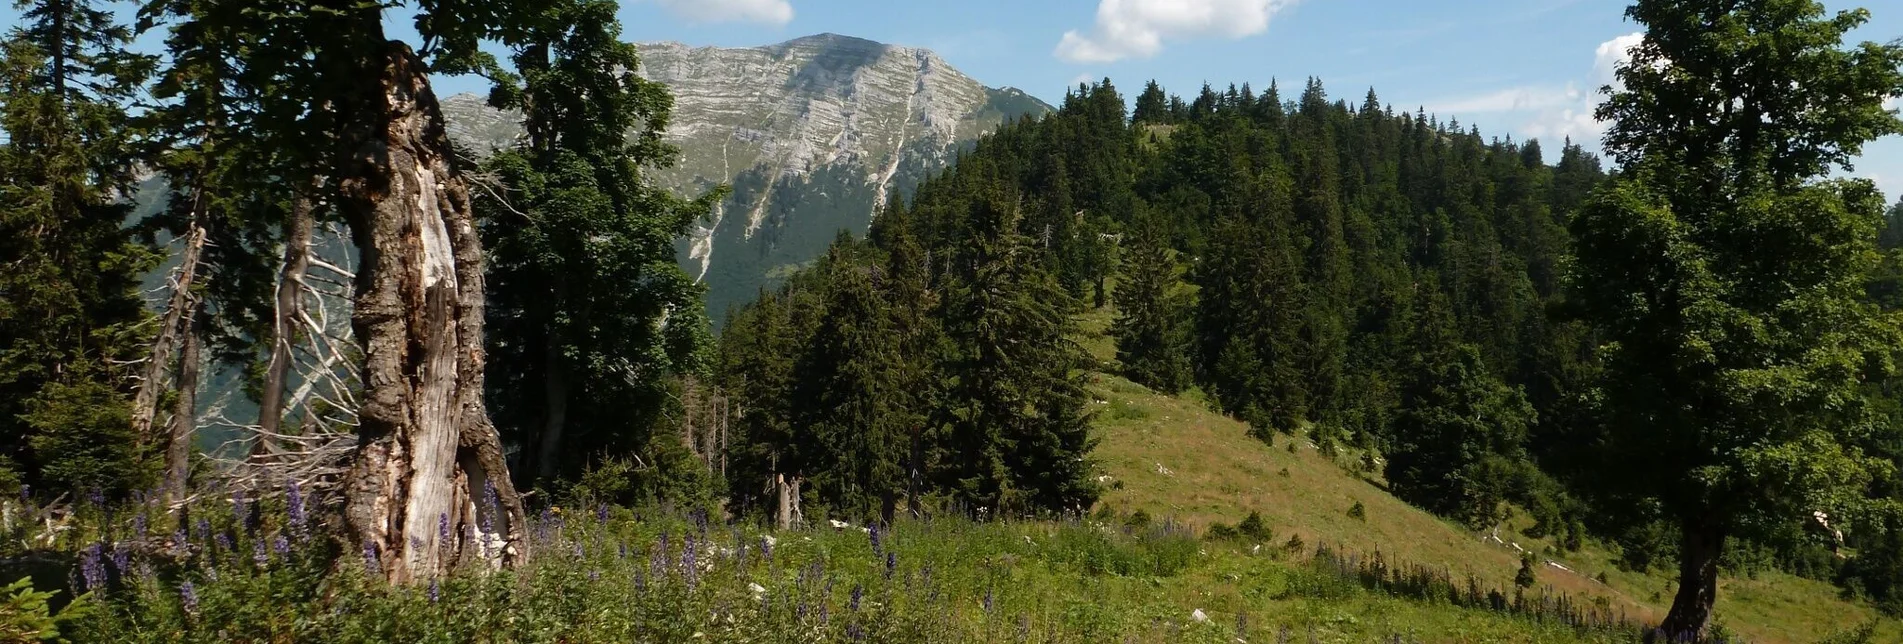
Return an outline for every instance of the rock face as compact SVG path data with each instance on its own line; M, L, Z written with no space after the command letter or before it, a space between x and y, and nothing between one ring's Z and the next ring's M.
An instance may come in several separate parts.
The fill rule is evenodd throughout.
M960 150L1009 119L1046 113L1050 106L1016 89L991 89L951 67L932 52L825 33L759 48L690 47L676 43L641 44L641 76L667 84L676 98L668 139L684 152L680 164L651 178L685 196L725 183L734 189L713 216L681 243L682 266L708 286L708 312L718 325L729 307L750 300L761 286L770 286L821 254L841 228L863 236L876 206L895 193L907 194L923 179L948 166ZM488 108L478 96L463 94L443 101L452 136L479 152L509 144L519 133L516 117Z

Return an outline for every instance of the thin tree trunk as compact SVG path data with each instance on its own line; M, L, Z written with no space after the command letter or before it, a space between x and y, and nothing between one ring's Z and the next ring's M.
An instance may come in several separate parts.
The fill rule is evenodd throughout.
M365 353L358 448L345 481L344 522L364 549L374 551L389 581L402 583L443 575L454 562L482 560L494 565L516 565L530 556L523 505L508 475L501 442L483 404L483 339L484 287L481 251L465 182L454 166L440 110L422 62L401 42L391 41L382 62L378 84L360 95L344 120L352 129L341 133L356 155L340 171L338 186L362 258L352 325Z
M135 433L142 441L158 442L154 432L160 395L165 391L166 378L172 369L172 353L182 337L189 336L199 301L193 291L207 236L202 206L195 206L191 224L186 234L179 268L175 271L173 291L164 314L134 400L132 422Z
M259 424L261 432L253 453L254 457L268 457L276 452L274 435L281 433L281 422L284 411L284 395L292 361L292 350L302 314L304 275L308 269L314 222L313 206L308 194L302 194L295 199L290 220L286 224L286 239L280 273L275 295L272 347L260 397Z
M177 382L177 396L174 406L165 458L164 490L168 504L178 502L184 498L190 471L190 455L196 424L197 393L200 375L200 341L193 327L195 316L185 319Z
M1648 643L1662 635L1666 641L1702 641L1711 620L1717 596L1718 565L1724 550L1726 535L1721 527L1708 521L1688 521L1681 528L1681 541L1679 587L1672 606L1657 632L1648 635Z

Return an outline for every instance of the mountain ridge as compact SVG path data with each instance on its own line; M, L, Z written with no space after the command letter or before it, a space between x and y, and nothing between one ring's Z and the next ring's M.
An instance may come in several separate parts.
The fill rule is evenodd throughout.
M889 44L831 32L753 47L694 46L670 41L639 43L639 76L665 84L674 96L673 119L665 138L682 150L682 158L672 168L651 172L650 179L679 194L696 195L720 183L732 186L732 193L679 244L679 259L688 272L707 286L709 315L719 324L727 307L743 301L819 255L840 229L863 235L877 206L948 166L962 150L1009 119L1048 114L1053 107L1019 89L988 87L955 68L929 49ZM520 135L519 117L488 107L483 97L462 93L443 100L451 137L479 152L508 146Z

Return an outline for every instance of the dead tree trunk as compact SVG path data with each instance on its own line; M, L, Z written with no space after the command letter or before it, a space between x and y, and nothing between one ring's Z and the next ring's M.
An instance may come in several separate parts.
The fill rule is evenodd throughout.
M281 422L284 412L284 396L293 358L292 351L297 333L301 326L304 274L308 271L314 222L313 206L308 194L301 194L295 199L290 219L286 224L286 238L279 278L276 288L271 350L259 403L259 440L253 450L253 457L269 458L275 451L275 435L281 433Z
M173 277L172 294L161 320L158 333L134 399L132 422L135 435L143 441L159 442L153 432L160 400L173 365L172 354L183 338L192 334L199 300L194 291L199 266L207 236L202 204L196 205L181 253L181 262Z
M177 383L177 395L171 420L165 454L164 494L168 505L184 498L190 471L190 453L197 423L196 411L201 359L200 354L201 343L196 333L191 330L192 321L189 317L185 322L187 329L182 338Z
M484 287L481 249L464 180L454 166L440 110L421 61L401 42L391 42L378 70L380 86L360 96L343 137L356 154L338 173L339 205L349 221L363 260L357 281L353 327L365 354L358 448L345 481L344 522L366 549L375 549L388 580L400 583L442 575L454 562L481 560L494 565L513 565L530 556L523 506L508 475L501 443L483 402L483 327Z

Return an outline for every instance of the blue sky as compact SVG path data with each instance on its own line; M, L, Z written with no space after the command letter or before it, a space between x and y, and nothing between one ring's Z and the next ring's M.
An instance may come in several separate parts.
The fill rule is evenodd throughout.
M1566 135L1594 145L1602 127L1590 118L1597 87L1611 80L1611 68L1639 28L1623 19L1624 0L621 0L625 36L634 41L672 40L692 45L755 46L825 31L935 50L951 64L987 85L1016 87L1054 103L1079 80L1108 77L1131 98L1147 79L1156 79L1174 94L1193 95L1205 81L1219 88L1249 82L1259 90L1275 77L1287 88L1299 88L1308 76L1320 76L1332 96L1358 101L1370 87L1399 110L1423 107L1440 116L1479 125L1484 133L1555 142ZM1873 177L1892 199L1903 191L1903 136L1871 143L1854 174ZM1903 5L1891 0L1825 0L1829 10L1871 7L1872 20L1852 38L1885 42L1903 38ZM439 79L439 92L483 91L479 78ZM385 20L393 37L409 32L405 16L393 14ZM0 24L12 24L18 15L8 1L0 9Z
M1248 81L1260 90L1274 77L1286 88L1300 88L1308 76L1320 76L1331 96L1359 101L1372 86L1382 101L1410 111L1417 107L1480 126L1484 134L1556 141L1568 135L1595 146L1602 127L1589 116L1624 47L1635 40L1638 26L1625 20L1623 0L960 0L623 0L622 17L627 35L636 41L671 40L696 45L750 46L826 31L935 50L954 66L988 85L1017 87L1054 103L1079 79L1108 77L1132 98L1145 80L1156 79L1174 94L1193 95L1205 81L1219 88ZM1903 136L1871 143L1854 174L1874 178L1892 199L1903 190ZM1873 19L1852 38L1885 42L1903 38L1903 4L1882 0L1826 0L1828 10L1871 7Z

